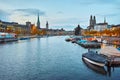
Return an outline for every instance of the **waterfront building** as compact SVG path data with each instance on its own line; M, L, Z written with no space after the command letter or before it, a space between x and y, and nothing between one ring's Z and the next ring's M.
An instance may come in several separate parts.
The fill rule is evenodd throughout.
M66 31L62 28L63 29L48 29L47 31L47 35L74 35L74 31Z
M112 36L115 36L120 37L120 24L116 25L112 25L110 29L113 33Z
M102 31L106 29L107 29L108 24L106 23L98 23L97 25L96 23L94 30L97 31Z
M102 31L106 29L108 29L108 23L107 23L105 18L104 17L104 22L102 23L98 23L94 25L94 30L97 31Z
M0 32L7 32L11 33L24 34L30 34L31 24L31 22L26 22L26 25L15 23L17 22L9 22L1 21L0 19Z
M26 22L27 30L29 35L31 33L31 29L32 25L31 22L27 21L29 22Z
M120 24L116 25L111 25L111 30L119 29L120 28Z

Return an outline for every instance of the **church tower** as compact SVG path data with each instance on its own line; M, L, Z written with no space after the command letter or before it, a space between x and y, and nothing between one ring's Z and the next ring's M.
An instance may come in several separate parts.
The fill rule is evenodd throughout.
M94 27L96 23L96 17L91 15L90 18L89 30L90 29L94 29Z
M49 25L47 20L46 25L46 29L49 29Z
M104 23L106 23L106 18L104 16Z
M94 15L94 26L96 23L96 17Z
M90 26L91 26L93 22L92 19L92 14L90 17Z
M37 24L37 28L40 29L40 23L39 16L39 12L38 15Z

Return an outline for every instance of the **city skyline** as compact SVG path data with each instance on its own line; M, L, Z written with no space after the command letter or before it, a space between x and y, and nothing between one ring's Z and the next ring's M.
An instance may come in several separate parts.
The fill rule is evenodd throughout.
M25 24L25 22L29 21L36 25L37 21L37 16L39 11L41 27L43 27L44 28L46 24L46 21L48 21L50 25L50 28L62 28L70 30L73 30L79 23L82 28L86 28L89 24L90 15L95 15L97 23L102 22L104 22L104 17L106 17L106 21L110 24L120 24L119 20L120 14L119 16L120 10L120 6L119 8L120 1L118 0L85 0L87 1L80 0L82 1L76 0L59 0L61 1L55 0L38 0L34 1L24 0L0 0L0 19L4 21L6 21L17 22L21 24Z

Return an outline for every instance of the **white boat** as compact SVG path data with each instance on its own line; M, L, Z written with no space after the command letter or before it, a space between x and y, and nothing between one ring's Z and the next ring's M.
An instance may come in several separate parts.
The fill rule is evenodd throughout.
M88 62L97 66L103 67L104 65L105 67L106 58L101 55L96 53L92 51L90 51L88 52L83 54L82 56L83 60L87 61Z
M97 66L92 64L85 60L83 60L83 61L87 67L98 73L105 75L107 75L107 72L105 68L103 67Z
M107 41L105 40L103 40L102 43L107 44Z

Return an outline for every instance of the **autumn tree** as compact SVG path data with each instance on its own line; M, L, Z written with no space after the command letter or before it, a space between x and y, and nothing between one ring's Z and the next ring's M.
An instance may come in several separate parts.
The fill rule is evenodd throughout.
M38 34L38 30L39 31L35 25L32 25L31 30L32 35Z

